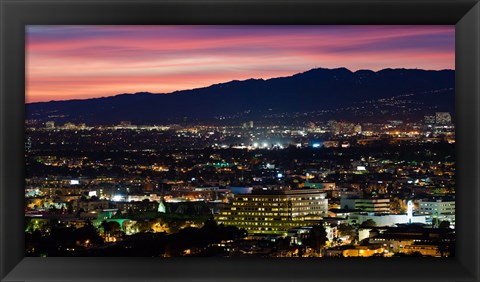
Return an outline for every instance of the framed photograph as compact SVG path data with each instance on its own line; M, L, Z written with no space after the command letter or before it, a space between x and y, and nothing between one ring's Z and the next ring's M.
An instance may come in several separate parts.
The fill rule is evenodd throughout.
M119 1L1 1L1 33L0 208L1 214L0 271L2 281L107 281L120 280L179 281L243 281L392 280L479 281L479 214L480 4L476 1L335 1Z

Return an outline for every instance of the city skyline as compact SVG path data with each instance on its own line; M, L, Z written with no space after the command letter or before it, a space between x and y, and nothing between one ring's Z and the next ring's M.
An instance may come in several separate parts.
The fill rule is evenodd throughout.
M388 68L454 69L454 26L139 26L28 26L26 32L26 103L55 100L83 99L144 91L155 93L164 93L207 86L215 83L253 78L268 78L286 76L317 67L328 68L345 67L353 71L364 69L378 70Z
M456 125L454 51L454 26L59 26L29 26L27 30L27 70L24 149L25 163L25 257L286 257L290 258L367 257L455 257L456 235ZM34 104L35 99L57 100Z

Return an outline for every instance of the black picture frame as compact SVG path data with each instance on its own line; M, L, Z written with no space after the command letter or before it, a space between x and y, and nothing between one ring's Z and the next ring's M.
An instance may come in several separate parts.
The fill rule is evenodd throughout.
M405 0L363 1L355 0L320 1L248 0L179 0L148 1L118 0L79 1L31 0L0 0L1 43L0 148L0 278L4 281L171 281L327 281L334 280L353 281L480 281L479 225L480 100L480 3L472 0ZM456 24L456 147L457 173L456 234L456 257L443 259L433 258L301 259L255 259L175 258L170 259L150 258L24 258L23 212L24 200L24 157L25 25L32 24L262 24Z

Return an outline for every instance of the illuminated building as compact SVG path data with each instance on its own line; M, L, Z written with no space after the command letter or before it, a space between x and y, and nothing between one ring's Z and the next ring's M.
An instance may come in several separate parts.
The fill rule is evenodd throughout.
M84 193L88 193L90 191L89 190L81 186L75 186L57 187L53 186L51 187L40 187L39 189L42 194L48 197L64 196L69 195L80 195Z
M413 245L414 244L410 245L407 245L403 247L403 253L409 254L418 253L423 254L421 255L425 256L441 257L441 253L438 245L427 245L429 244L423 245L419 244Z
M435 119L436 124L440 124L443 125L447 124L451 124L451 117L450 113L446 112L436 112L436 121Z
M451 225L455 225L455 200L446 198L444 199L429 199L419 200L418 204L420 213L427 215L428 222L432 222L435 217L437 226L441 221L449 221Z
M303 226L301 227L293 228L288 230L287 233L288 237L292 238L291 239L291 244L296 245L302 245L306 242L313 227L311 226Z
M341 208L348 209L356 209L360 210L364 212L377 213L390 213L390 199L362 199L353 197L351 198L345 197L340 199Z
M389 120L388 123L391 126L395 127L399 126L403 124L403 121L399 120Z
M355 246L354 248L343 250L342 254L344 258L345 257L370 257L370 256L383 254L385 250L382 245L376 244L378 245L360 246Z
M305 188L312 188L328 190L334 190L336 187L336 183L329 183L311 182L305 182L304 185Z
M354 130L355 133L360 134L362 133L362 126L360 124L356 124L358 125L355 125Z
M375 222L376 226L393 226L397 224L417 223L424 224L426 223L426 216L417 214L410 217L408 214L388 214L382 213L378 214L370 213L353 213L348 219L350 224L354 223L361 224L366 221L371 220Z
M425 124L429 125L428 124L432 125L435 124L436 118L436 116L434 115L425 115L424 118L424 124Z
M285 235L289 229L301 226L312 224L321 220L323 216L327 216L328 205L328 201L325 197L325 193L315 190L300 189L302 190L283 190L275 191L267 190L253 191L252 194L235 195L233 202L222 210L219 214L215 216L215 220L220 224L236 226L240 228L244 228L251 234L272 234Z
M144 201L140 202L130 202L118 201L120 202L115 202L114 206L118 209L122 211L126 211L130 210L134 212L158 211L158 204L155 202L148 202Z
M110 204L108 200L84 200L78 199L80 200L73 201L72 204L75 211L78 211L82 209L86 212L91 211L108 209L110 206Z
M49 129L54 129L55 127L55 122L53 121L47 121L45 124L46 128Z
M328 148L335 148L339 146L339 141L325 141L321 144L323 144L323 147Z
M340 122L334 121L330 123L331 125L331 127L332 133L337 135L340 134L352 134L357 133L356 128L357 130L360 129L355 127L357 126L353 123L347 122Z
M75 124L71 123L65 123L63 127L63 129L77 129L77 126Z
M357 189L341 187L337 187L326 191L328 198L333 198L352 197L358 197L359 192Z
M368 243L373 244L380 244L391 253L408 253L419 252L425 255L429 255L438 256L439 247L454 242L455 232L451 229L425 228L420 224L400 225L397 227L373 228L370 232ZM448 256L448 252L444 255Z

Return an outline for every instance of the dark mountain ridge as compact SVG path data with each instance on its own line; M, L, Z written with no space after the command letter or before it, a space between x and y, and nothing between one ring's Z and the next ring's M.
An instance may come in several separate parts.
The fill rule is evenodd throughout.
M428 108L449 111L454 111L454 98L455 74L453 70L443 70L437 71L414 69L384 69L379 71L363 70L353 72L345 68L330 69L318 68L290 76L267 79L249 79L241 81L236 80L195 89L176 91L169 94L156 94L145 92L140 92L133 94L121 94L114 96L81 100L54 101L26 104L27 119L49 120L55 115L58 122L84 122L88 124L114 124L124 120L128 120L138 124L147 124L171 122L185 118L199 120L222 116L231 116L237 113L250 113L251 120L266 114L333 110L352 106L365 101L383 99L406 94L414 94L411 98Z

